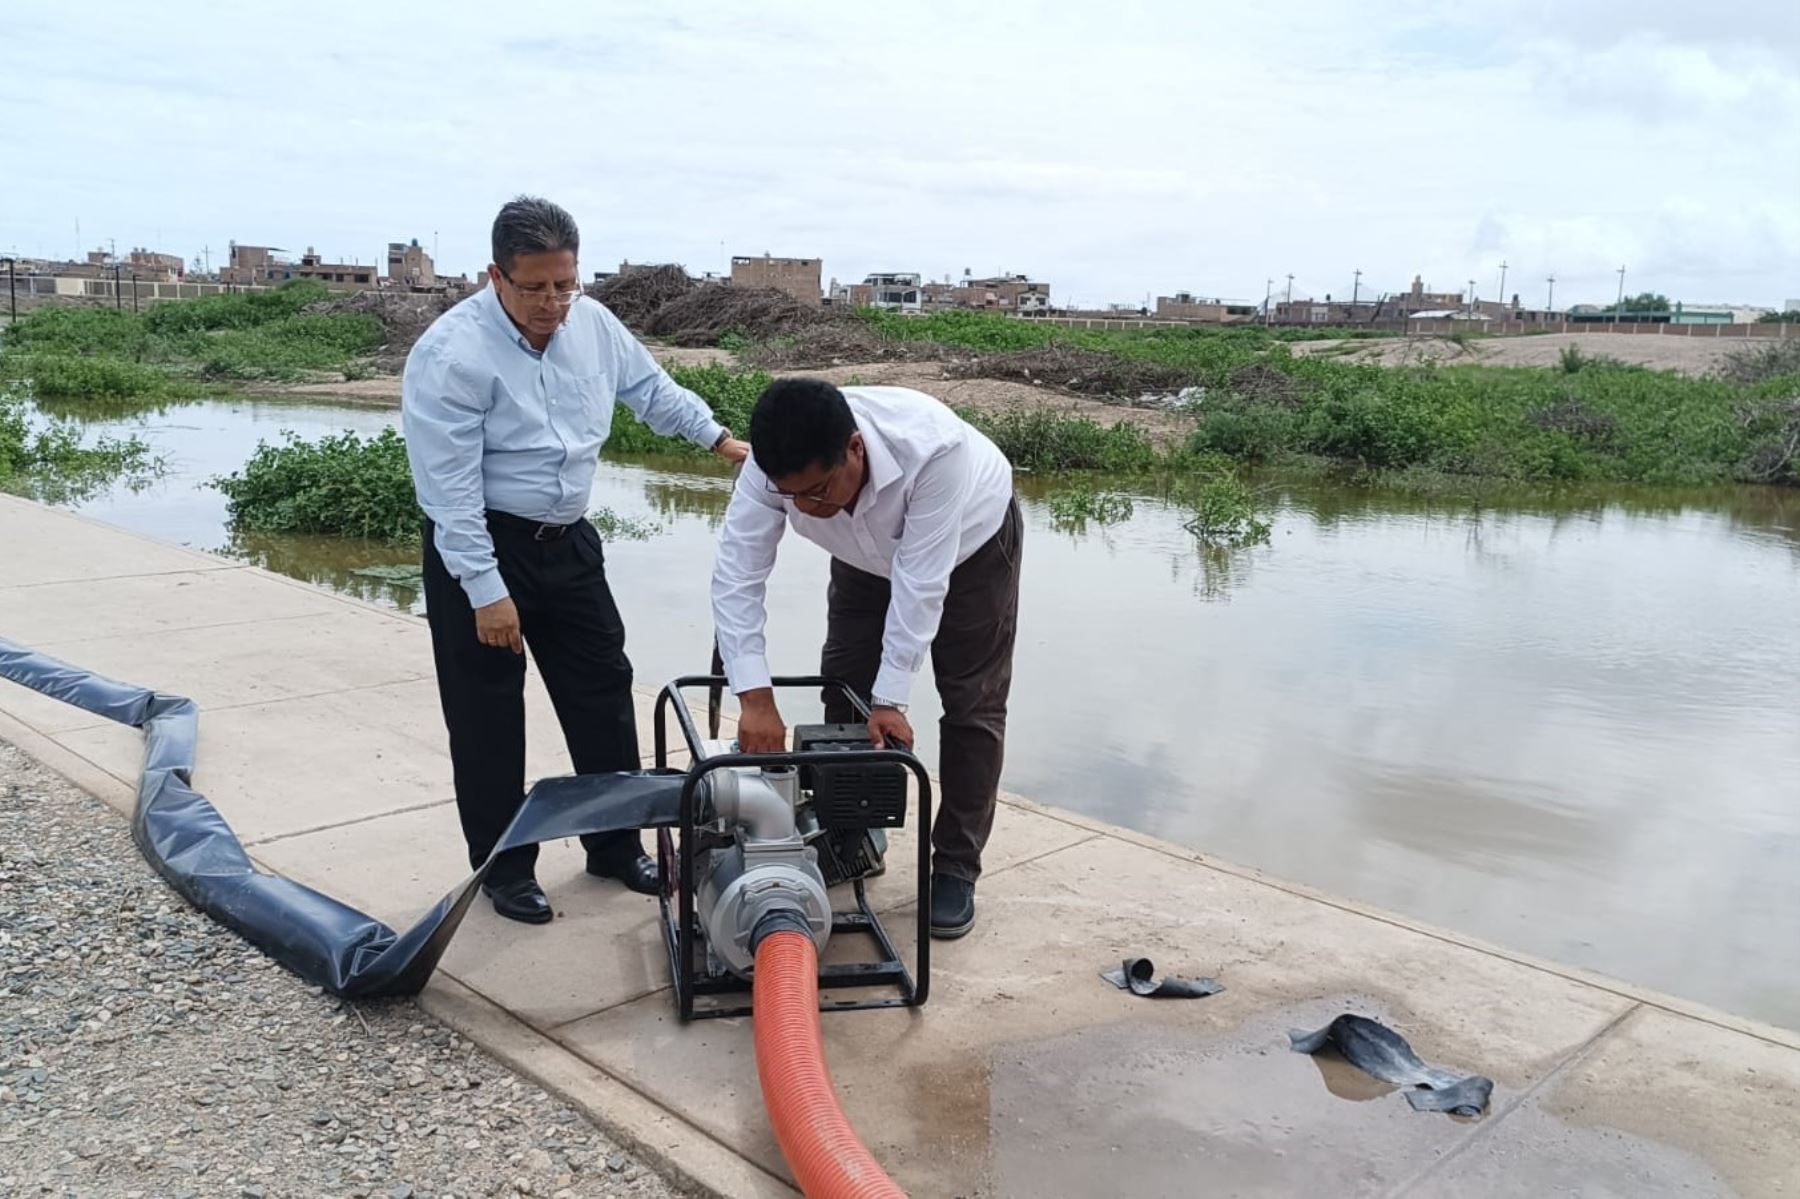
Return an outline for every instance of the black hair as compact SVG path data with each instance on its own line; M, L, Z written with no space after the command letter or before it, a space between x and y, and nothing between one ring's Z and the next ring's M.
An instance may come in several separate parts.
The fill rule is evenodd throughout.
M772 480L787 478L811 466L836 467L844 460L857 423L841 390L824 380L804 378L782 378L770 383L759 396L749 420L748 435L756 465Z
M530 196L519 196L502 207L492 226L492 261L504 272L510 271L519 255L552 252L564 250L579 254L579 232L573 217L561 207L546 199Z

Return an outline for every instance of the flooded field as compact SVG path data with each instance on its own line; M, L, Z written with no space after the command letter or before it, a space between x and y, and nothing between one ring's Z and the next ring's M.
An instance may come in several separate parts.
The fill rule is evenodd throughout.
M1128 523L1077 533L1056 530L1040 489L1027 484L1025 576L1006 786L1016 792L1519 949L1800 1029L1800 518L1800 495L1765 489L1600 492L1476 503L1317 485L1273 486L1273 543L1223 556L1198 551L1175 512L1144 496ZM383 428L396 414L377 408L219 400L94 421L95 431L138 432L169 458L170 472L143 490L112 489L73 506L109 523L244 560L374 601L417 612L417 591L358 571L415 562L417 551L315 538L236 537L226 528L224 498L203 481L241 466L259 439ZM707 570L730 478L685 461L605 463L593 505L661 527L653 537L609 545L609 565L642 683L704 670L710 646ZM777 670L813 670L823 632L824 554L793 540L771 584L771 650ZM934 702L922 686L916 723L930 755Z

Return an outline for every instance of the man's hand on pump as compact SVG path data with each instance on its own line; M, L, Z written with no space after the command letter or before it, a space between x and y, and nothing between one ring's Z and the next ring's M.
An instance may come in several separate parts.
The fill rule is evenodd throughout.
M914 743L913 731L902 709L877 703L872 706L868 726L871 741L876 748L893 748L910 749Z
M786 728L776 704L772 687L744 692L740 697L741 711L738 724L738 743L740 751L748 753L778 753L786 750Z

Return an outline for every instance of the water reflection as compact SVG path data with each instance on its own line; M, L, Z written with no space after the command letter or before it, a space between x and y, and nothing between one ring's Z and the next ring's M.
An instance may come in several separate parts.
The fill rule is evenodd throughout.
M420 560L420 547L331 537L232 531L218 552L258 567L363 600L419 615L424 613L422 586L416 581L400 581L365 572L372 568L416 567Z
M1028 478L1019 483L1028 529L1006 787L1496 942L1619 976L1770 1021L1800 1028L1800 693L1800 493L1766 488L1526 488L1454 483L1428 493L1315 479L1258 479L1272 503L1272 544L1237 551L1201 549L1153 482L1107 482L1133 494L1137 515L1113 527L1058 531L1045 499L1055 484ZM414 613L421 609L416 587L355 572L414 563L418 549L314 538L229 535L222 498L202 481L240 467L259 438L381 428L395 414L366 408L213 400L92 422L92 433L136 431L171 457L170 474L138 493L106 492L76 503L94 516ZM703 670L712 638L707 577L732 478L722 463L686 458L604 462L592 506L665 526L658 537L608 546L608 562L640 682ZM794 541L769 580L770 655L786 669L810 669L822 643L826 555ZM936 698L924 683L914 695L921 752L935 755Z

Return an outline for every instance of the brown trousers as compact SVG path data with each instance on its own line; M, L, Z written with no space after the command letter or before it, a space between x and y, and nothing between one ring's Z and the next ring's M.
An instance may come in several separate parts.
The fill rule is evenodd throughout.
M939 628L931 646L933 671L943 710L940 726L939 795L932 836L934 872L975 881L981 872L981 853L992 828L1003 761L1005 729L1015 636L1022 542L1022 519L1016 499L1010 505L999 532L952 572ZM867 701L879 668L890 593L890 581L833 559L830 570L827 637L822 654L821 674L844 681ZM854 717L841 693L827 691L825 719L831 722L848 722Z

